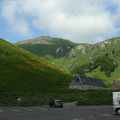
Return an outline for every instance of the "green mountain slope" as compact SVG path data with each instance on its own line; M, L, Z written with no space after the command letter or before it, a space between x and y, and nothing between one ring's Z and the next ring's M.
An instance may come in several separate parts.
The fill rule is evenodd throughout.
M2 39L0 39L0 91L7 92L48 92L63 91L68 88L68 85L71 79L71 76L67 73L50 64L44 60L30 53L25 50L14 45Z
M74 72L81 73L81 74L84 73L90 76L92 76L105 80L105 82L109 85L111 85L112 81L115 80L119 80L120 78L120 70L119 72L120 68L120 38L114 38L110 39L100 43L94 45L96 48L96 46L100 48L99 49L91 58L92 59L88 61L90 62L86 62L85 64L78 66L75 67Z
M42 36L44 37L39 37L34 39L23 41L18 42L15 44L37 55L44 58L48 61L52 63L53 64L57 65L57 66L66 70L70 70L73 69L74 66L80 65L84 63L89 60L87 59L90 55L89 54L85 55L83 55L83 49L81 52L78 50L80 46L84 46L84 45L88 47L89 45L84 44L80 44L74 43L68 40L59 38L54 38L46 36Z
M25 49L31 52L40 56L41 56L45 57L43 56L49 55L55 57L59 57L67 55L72 47L76 45L76 44L68 40L63 39L59 38L52 38L47 36L43 36L41 37L40 37L33 39L25 41L23 41L16 43L16 44Z
M119 63L120 59L120 38L114 38L95 44L80 44L72 43L69 41L57 38L57 40L53 38L49 37L43 37L41 40L41 37L37 39L37 43L35 39L28 41L24 41L17 44L18 45L26 49L31 52L35 53L37 55L42 56L47 60L61 68L63 68L74 73L79 73L83 74L84 73L90 76L99 78L104 80L107 84L111 85L112 81L120 79L119 71L120 67ZM54 47L56 46L56 41L60 43L61 40L63 45L64 44L67 46L64 48L69 48L69 47L71 43L71 46L69 50L64 54L60 55L59 53L59 57L55 57L57 56L55 54L58 47ZM46 42L47 40L47 44L52 41L52 47L56 49L54 49L50 50L49 47L45 47L44 45ZM35 46L39 45L39 49ZM47 52L45 53L41 53L41 51ZM34 42L36 42L34 47L33 44ZM33 48L32 50L31 48L31 43ZM35 49L38 52L34 52ZM40 46L44 46L44 50L43 47ZM51 52L51 54L48 53Z

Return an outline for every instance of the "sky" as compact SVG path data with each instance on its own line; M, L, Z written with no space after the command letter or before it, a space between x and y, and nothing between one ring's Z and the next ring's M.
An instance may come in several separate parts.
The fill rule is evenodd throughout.
M58 37L68 39L74 42L81 43L97 43L110 38L115 37L119 37L120 35L120 0L0 0L0 38L6 39L6 40L11 42L14 43L18 41L23 40L35 38L41 36L45 36Z

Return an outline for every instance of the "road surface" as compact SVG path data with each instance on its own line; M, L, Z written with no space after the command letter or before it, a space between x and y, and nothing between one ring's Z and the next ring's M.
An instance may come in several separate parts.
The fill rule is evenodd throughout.
M120 115L114 115L113 112L112 106L78 106L80 107L74 106L68 106L70 105L66 106L62 109L50 108L48 106L40 107L0 107L0 120L120 120Z

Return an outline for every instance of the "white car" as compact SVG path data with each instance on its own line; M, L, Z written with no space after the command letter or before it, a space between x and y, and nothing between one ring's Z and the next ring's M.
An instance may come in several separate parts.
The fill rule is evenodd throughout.
M120 108L120 92L113 92L113 107L116 114L117 116L119 114Z

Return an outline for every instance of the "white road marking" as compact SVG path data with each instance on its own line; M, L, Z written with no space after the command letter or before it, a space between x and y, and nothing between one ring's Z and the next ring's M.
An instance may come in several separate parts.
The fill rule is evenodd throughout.
M110 117L112 115L110 114L102 114L102 116Z
M85 119L77 118L75 118L73 119L71 120L83 120Z
M31 112L35 110L31 108L25 108L22 110L26 111L30 111Z
M31 109L27 109L27 110L32 112L33 111L35 110Z
M15 112L19 112L21 110L15 109L11 109L11 111Z
M95 116L89 116L89 118L93 118Z
M46 109L45 108L41 108L38 110L42 111L46 111Z

